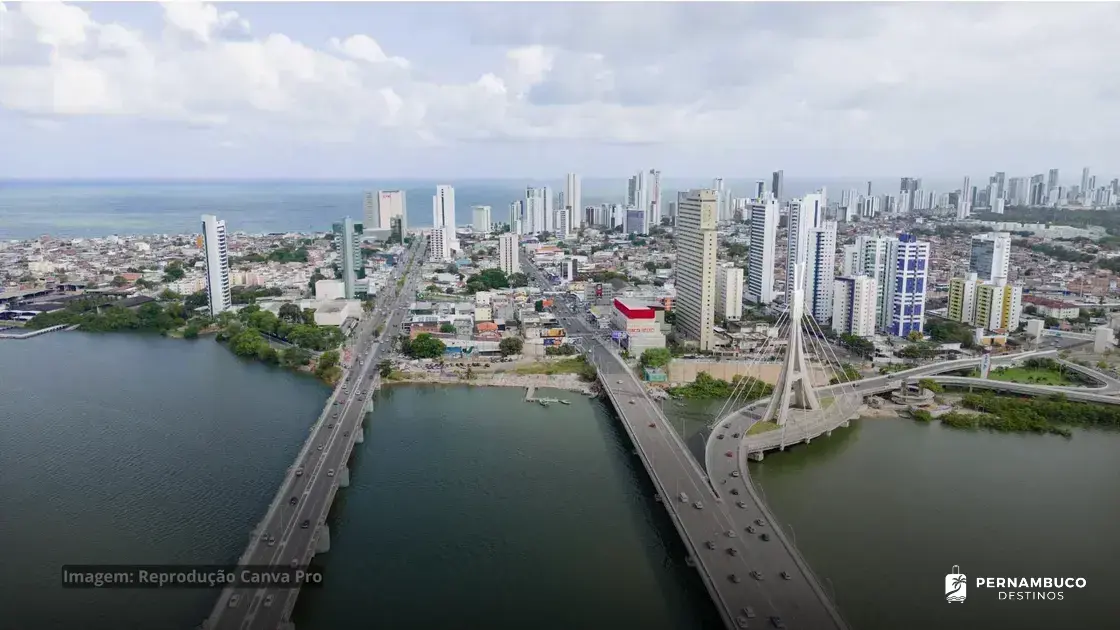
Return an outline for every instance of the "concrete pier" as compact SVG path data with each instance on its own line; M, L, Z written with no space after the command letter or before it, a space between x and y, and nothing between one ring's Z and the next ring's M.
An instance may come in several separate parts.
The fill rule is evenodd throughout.
M339 484L341 488L345 488L349 487L350 483L350 474L348 466L343 466L339 472Z
M355 439L355 443L359 444L364 443L364 430L360 425L356 430Z
M757 452L749 453L748 458L752 461L760 462L764 460L764 452L759 451Z
M316 541L315 550L316 555L329 552L330 548L330 535L329 526L325 523L320 526L320 531Z
M527 387L525 399L526 402L531 402L535 401L535 397L536 385L531 385Z

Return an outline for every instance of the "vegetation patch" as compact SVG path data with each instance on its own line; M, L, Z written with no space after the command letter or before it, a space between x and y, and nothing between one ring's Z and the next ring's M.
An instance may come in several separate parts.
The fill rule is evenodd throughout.
M770 421L764 421L762 422L757 422L750 427L747 432L747 435L754 435L771 431L779 428L779 426L776 422Z
M586 361L584 357L579 356L551 362L540 362L525 366L521 366L513 370L514 373L523 375L534 374L554 375L569 374L578 374L582 380L590 382L595 380L597 376L595 368Z
M1071 436L1070 426L1098 426L1120 428L1120 407L1109 405L1074 402L1068 401L1062 393L1045 398L1024 398L984 393L980 394L966 394L961 401L962 406L981 413L975 414L953 412L941 416L937 419L947 427L965 430L985 429L1002 432L1023 432ZM910 413L917 421L927 422L932 419L928 412L919 410Z
M697 375L695 380L687 385L671 388L667 391L673 396L690 399L723 399L730 398L735 391L738 384L743 383L739 389L739 400L745 403L770 395L773 389L772 385L751 377L744 377L737 374L730 382L724 380L711 377L708 373L701 371Z

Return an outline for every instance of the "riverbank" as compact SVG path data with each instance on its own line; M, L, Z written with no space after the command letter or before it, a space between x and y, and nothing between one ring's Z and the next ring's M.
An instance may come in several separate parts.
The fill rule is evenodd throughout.
M395 372L383 381L383 385L405 384L452 385L464 385L489 387L540 388L556 389L576 392L586 395L598 395L598 385L584 381L576 374L512 374L504 373L488 374L478 373L469 378L451 374L437 374L410 372Z

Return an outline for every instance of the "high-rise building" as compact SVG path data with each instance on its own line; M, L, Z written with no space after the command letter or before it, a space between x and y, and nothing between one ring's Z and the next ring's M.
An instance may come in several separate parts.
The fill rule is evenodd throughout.
M1004 214L1005 212L1006 203L1005 199L1001 198L996 198L992 206L992 214Z
M716 302L715 315L727 321L739 321L742 316L744 275L743 269L731 263L726 263L719 266L716 277Z
M479 233L488 233L492 230L491 207L487 205L477 205L472 207L472 231Z
M1082 172L1080 188L1082 197L1087 200L1089 198L1090 186L1089 182L1090 174L1090 167L1084 167Z
M623 232L627 234L647 234L646 228L647 224L644 211L637 207L627 206L624 211L624 217Z
M758 304L770 304L773 300L773 289L775 262L775 249L779 219L779 209L777 200L770 194L751 202L749 214L750 226L748 259L747 294L749 300Z
M725 186L723 178L715 178L713 181L712 189L716 191L717 197L717 219L722 222L727 222L732 220L732 213L730 199L730 192Z
M874 335L877 317L876 302L878 292L875 279L862 275L844 276L836 278L833 285L833 298L832 329L839 334L848 334L861 337L870 337Z
M207 290L210 314L214 317L232 306L230 274L228 255L228 247L225 220L217 220L216 215L202 215L202 232L205 257L207 280Z
M566 207L556 209L555 214L554 226L557 237L561 239L571 237L574 233L570 208Z
M370 191L365 191L363 197L363 221L365 228L371 230L388 228L388 221L383 226L380 221L380 216L378 202L378 196L374 193Z
M444 262L451 259L452 248L451 243L454 233L451 227L441 227L433 228L430 234L430 239L429 260L435 262Z
M996 198L1003 199L1007 199L1006 176L1005 172L996 172L993 181L996 187Z
M565 180L564 195L564 207L569 208L569 219L572 225L571 231L576 231L584 227L581 184L581 179L579 175L574 173L568 173Z
M922 332L924 328L924 310L930 251L930 243L916 240L913 235L904 233L887 242L887 283L884 305L885 314L880 317L887 322L886 331L892 335L904 338L912 331Z
M553 213L551 188L547 187L536 188L530 187L526 189L526 196L524 209L525 219L525 234L537 234L547 231L552 232L552 218Z
M969 271L977 274L980 279L987 281L1007 280L1009 276L1011 244L1011 234L1006 232L998 232L972 236Z
M651 227L660 226L662 218L661 185L661 171L654 169L650 169L648 183L650 187L649 198L649 204L647 210L647 233Z
M808 262L807 254L809 230L820 226L824 217L824 210L820 195L815 193L804 196L801 200L791 200L788 217L787 248L787 263L785 293L787 302L795 288L795 266L799 264L804 265ZM811 310L811 295L806 291L807 310ZM807 269L805 276L809 273Z
M972 188L970 179L967 175L964 179L960 195L958 199L956 220L965 220L970 216L972 204Z
M499 238L499 264L502 271L508 275L520 272L519 257L519 247L518 236L513 233L503 233Z
M836 221L823 221L820 226L809 229L805 273L805 310L819 322L826 323L831 319L833 312L832 298L834 289L837 225Z
M455 196L454 187L447 185L439 185L436 189L436 193L433 197L433 228L447 227L450 239L449 246L452 250L458 250L455 231L457 226L456 219Z
M1048 174L1046 188L1046 195L1049 196L1050 192L1059 186L1059 169L1050 169Z
M975 322L975 304L976 288L979 283L977 273L970 273L967 277L950 279L947 312L947 318L956 321L971 324Z
M402 233L407 231L407 219L406 194L404 190L380 190L377 194L376 215L373 227L368 223L369 219L367 212L365 229L392 229L394 217L400 218L400 229Z
M715 287L717 243L717 198L715 190L690 190L678 207L678 220L676 230L678 251L677 264L677 299L673 309L677 311L676 327L685 339L697 341L702 352L713 349L713 332L715 305Z
M892 239L879 235L862 235L857 237L856 241L853 247L854 253L845 248L845 257L849 266L845 271L845 275L854 276L865 275L875 280L876 285L876 313L881 314L889 310L884 307L887 277L887 244ZM878 327L884 329L889 326L889 320L884 320L881 315L877 315L878 319L877 323Z
M766 190L765 186L766 184L764 180L756 180L753 187L751 200L763 201L765 198L765 194Z
M650 169L649 173L640 170L635 176L630 178L628 185L627 204L643 212L643 219L645 223L641 231L636 233L649 234L649 228L658 225L660 221L660 171ZM633 232L627 225L626 231ZM657 217L653 216L656 211Z
M784 198L784 170L773 171L772 178L771 192L779 202Z
M339 257L339 268L343 279L345 299L354 299L357 292L357 280L364 277L364 263L360 246L363 229L363 224L355 223L350 217L346 217L343 221L332 225L333 238L333 246Z
M524 235L530 233L527 228L524 212L524 201L518 200L511 203L509 208L510 226L512 232L519 235Z
M975 316L974 325L998 332L1009 332L1014 330L1018 327L1022 309L1022 288L1001 281L992 283L985 283L977 285L975 291Z

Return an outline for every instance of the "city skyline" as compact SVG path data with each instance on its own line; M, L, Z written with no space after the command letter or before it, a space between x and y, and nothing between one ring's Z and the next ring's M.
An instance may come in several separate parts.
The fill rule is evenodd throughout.
M8 3L0 4L0 132L22 150L0 158L3 177L85 178L360 177L373 173L402 178L433 172L445 177L603 175L615 177L653 166L666 174L713 178L739 172L833 173L840 177L899 171L955 180L995 169L1027 175L1058 168L1071 185L1086 165L1102 175L1119 173L1111 114L1120 91L1105 63L1119 38L1112 5L827 5L808 10L785 4L652 5L638 15L617 4L541 5L406 5L388 4L300 5L112 4L70 5ZM669 56L663 46L682 26L696 21L719 26L686 54ZM769 147L765 155L740 150L746 140ZM526 145L547 141L550 151L526 151ZM1093 132L1065 130L1063 118ZM1040 80L1006 81L1020 75Z

